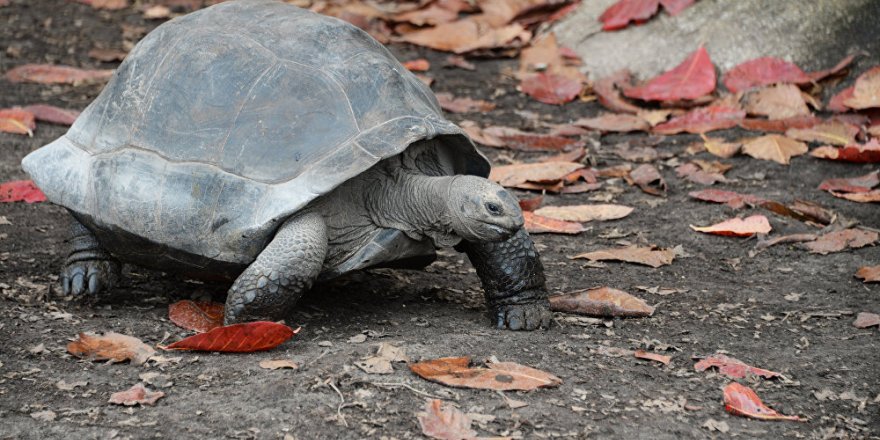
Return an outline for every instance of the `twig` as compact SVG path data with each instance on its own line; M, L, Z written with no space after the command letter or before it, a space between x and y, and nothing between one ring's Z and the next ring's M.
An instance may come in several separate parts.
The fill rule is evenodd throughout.
M414 388L406 384L402 383L389 383L367 382L362 382L369 384L379 387L403 387L415 393L429 398L440 399L445 399L442 397L438 396L427 393ZM458 395L450 391L451 394L455 395L455 398L458 399Z
M337 408L337 414L339 419L345 427L349 427L342 412L343 405L345 404L345 400L343 395L341 392L333 382L332 379L329 378L324 382L333 389L339 396L341 400L340 404Z

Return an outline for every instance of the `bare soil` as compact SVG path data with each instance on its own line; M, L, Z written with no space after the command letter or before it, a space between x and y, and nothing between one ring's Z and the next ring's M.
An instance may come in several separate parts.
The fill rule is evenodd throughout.
M688 225L704 225L751 212L693 201L686 194L697 187L675 177L671 161L656 162L669 184L668 198L656 198L618 181L612 201L637 208L623 220L591 224L591 231L575 236L536 235L551 293L608 285L638 295L658 307L652 318L579 323L561 314L552 330L525 333L495 330L485 315L478 279L464 256L449 250L423 272L382 270L360 273L315 288L286 322L304 328L297 337L272 351L252 354L164 353L171 361L137 365L84 362L66 354L67 341L82 331L114 331L135 336L152 345L189 335L167 320L168 303L187 298L222 298L228 286L203 284L134 267L126 269L126 282L97 304L83 305L59 296L58 274L65 252L66 211L52 204L2 204L0 214L12 224L0 224L0 438L261 438L423 438L415 415L430 394L453 402L466 412L484 414L475 426L483 436L655 439L702 438L880 438L880 336L877 329L858 329L850 325L859 311L880 312L880 284L864 284L852 275L860 266L880 264L880 249L872 247L820 256L791 245L779 245L750 257L756 241L704 235L692 231ZM86 67L115 67L89 59L87 52L94 47L121 48L122 24L152 28L160 22L145 22L135 9L109 13L71 2L14 0L0 11L0 72L24 63L48 62ZM399 345L415 360L468 354L478 361L491 356L543 369L565 380L559 388L505 395L529 404L515 410L496 392L448 388L419 379L400 363L391 375L366 374L353 364L372 353L380 341ZM515 60L478 60L476 72L442 68L444 54L397 46L391 48L403 60L426 56L432 63L433 90L496 101L499 109L485 114L450 115L450 119L528 128L537 124L530 111L543 121L565 122L599 112L598 103L580 102L560 107L539 104L516 91ZM723 188L783 201L812 200L868 227L880 227L877 205L850 203L815 189L824 178L862 175L878 167L835 163L800 156L788 167L743 156L724 161L734 165ZM809 418L807 423L756 421L725 413L720 390L731 380L712 372L694 372L692 357L718 352L785 374L783 380L743 380L776 410ZM12 84L0 79L0 108L41 102L81 110L100 92L100 85L62 86ZM610 246L622 241L683 249L687 255L660 269L613 262L594 268L568 256ZM66 128L41 123L33 138L0 133L0 181L26 178L18 163L27 154L64 133ZM144 372L161 372L173 382L156 406L127 408L106 403L111 393L131 387ZM616 142L644 140L642 136L604 136L590 157L601 166L622 163L609 153ZM626 356L609 356L607 347L655 351L674 357L668 367ZM813 226L755 209L769 217L776 235L817 231ZM695 136L667 137L655 148L678 157ZM300 364L299 370L264 370L257 365L263 359L290 358ZM546 197L545 204L587 204L596 193ZM495 164L531 158L528 154L484 148ZM710 418L728 425L727 434L703 426ZM665 296L640 290L639 286L679 289ZM61 381L88 383L66 392L56 386ZM858 73L879 60L864 57L855 68ZM37 417L47 409L56 415L53 421ZM365 342L349 342L360 333L368 335Z

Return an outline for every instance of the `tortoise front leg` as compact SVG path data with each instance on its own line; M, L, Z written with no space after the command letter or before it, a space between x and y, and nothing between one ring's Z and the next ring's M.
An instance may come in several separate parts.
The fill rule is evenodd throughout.
M289 219L280 227L275 236L254 261L236 280L228 293L225 310L225 324L267 319L272 320L282 318L311 286L320 273L328 248L328 241L325 223L321 215L314 213L305 213Z
M469 259L474 266L481 280L486 300L493 318L498 328L508 328L512 330L530 330L549 327L552 316L550 312L543 270L539 255L527 232L522 228L510 238L502 242L488 243L463 242L455 248L467 253Z
M62 291L65 296L71 294L77 296L86 294L95 295L109 291L120 279L121 265L117 260L101 247L97 239L91 231L74 218L71 218L68 241L69 251L61 275Z

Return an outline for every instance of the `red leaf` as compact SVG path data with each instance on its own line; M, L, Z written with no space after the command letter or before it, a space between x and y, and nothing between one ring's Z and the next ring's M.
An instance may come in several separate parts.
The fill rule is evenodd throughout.
M674 16L678 14L688 7L694 4L696 0L660 0L661 4L669 15Z
M731 414L763 420L807 421L799 416L787 416L779 413L764 405L762 401L753 390L736 382L732 382L726 386L723 392L724 396L725 410Z
M42 104L37 104L24 107L23 109L32 113L37 120L62 125L72 125L80 113L80 111L64 109L50 105Z
M189 300L183 300L169 305L169 319L175 324L185 329L203 333L223 325L224 313L224 304L204 301L196 302Z
M726 73L722 81L728 90L734 93L756 87L779 83L789 83L798 84L809 83L811 78L795 64L773 57L762 57L753 60L747 61L736 66Z
M660 0L621 0L608 8L600 15L599 19L603 24L603 30L607 31L620 29L626 27L631 21L640 22L644 22L656 14L659 8Z
M701 360L694 365L695 371L704 371L709 368L714 367L718 368L720 373L731 378L738 379L744 378L747 374L751 374L764 377L768 379L779 376L780 373L750 366L737 359L721 354L713 354Z
M582 81L557 74L541 72L535 74L529 75L523 79L520 86L522 91L540 102L548 104L560 105L571 101L578 96L582 88Z
M20 180L18 181L11 181L0 184L0 203L23 201L29 203L41 202L46 201L46 197L40 189L36 187L32 181L28 180Z
M0 132L16 134L26 134L32 137L34 128L36 128L35 117L33 113L24 109L16 108L10 109L0 109Z
M703 133L715 130L731 128L742 122L746 114L743 110L734 107L718 106L710 106L708 107L698 108L687 113L686 114L654 127L653 131L660 134L675 134L683 132L694 133Z
M295 330L283 324L265 321L258 321L218 327L207 332L194 335L160 348L167 350L189 350L227 352L251 352L271 349L283 343L299 332L299 327Z
M835 95L830 99L826 109L830 111L835 112L841 113L849 111L851 109L844 102L848 100L853 97L855 88L853 85L842 90Z
M428 60L422 58L408 61L402 63L404 67L411 71L420 72L428 71L430 68L430 64Z
M652 79L643 85L624 90L624 96L648 101L652 100L665 101L690 100L700 98L713 92L716 85L715 69L705 48L701 46L695 51L688 58L675 68Z
M524 210L523 214L525 222L525 227L528 232L533 234L542 233L554 233L574 235L586 230L581 223L559 220L541 216Z
M841 148L837 148L830 146L824 146L817 148L810 152L810 155L814 157L832 160L860 163L873 163L880 162L880 142L876 139L872 139L866 144L860 144L848 145Z
M46 84L77 84L86 82L106 80L112 76L114 71L112 69L90 70L76 68L68 66L44 64L26 64L14 68L6 72L5 76L8 81L16 83L21 82L30 82Z
M609 109L616 112L631 113L635 114L641 111L641 108L625 100L621 94L620 89L626 88L631 86L631 75L629 71L624 69L616 72L610 76L599 79L593 83L593 91L597 96L599 103Z

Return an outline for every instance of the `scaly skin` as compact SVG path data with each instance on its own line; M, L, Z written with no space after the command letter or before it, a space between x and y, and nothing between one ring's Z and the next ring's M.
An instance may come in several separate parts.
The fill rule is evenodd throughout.
M121 264L102 248L93 234L76 219L71 219L70 236L68 240L70 251L64 265L61 276L62 291L65 296L71 294L77 296L88 294L95 296L110 289L119 281Z
M292 218L281 226L273 239L246 270L238 277L228 292L225 311L225 324L266 319L272 320L284 317L302 295L309 290L320 272L328 250L328 241L325 223L322 217L315 213L305 213Z
M542 264L537 251L527 232L524 228L517 231L512 237L500 242L486 242L482 243L462 242L456 249L467 253L481 280L486 300L497 328L508 328L512 330L533 330L550 326L552 316L550 312Z

